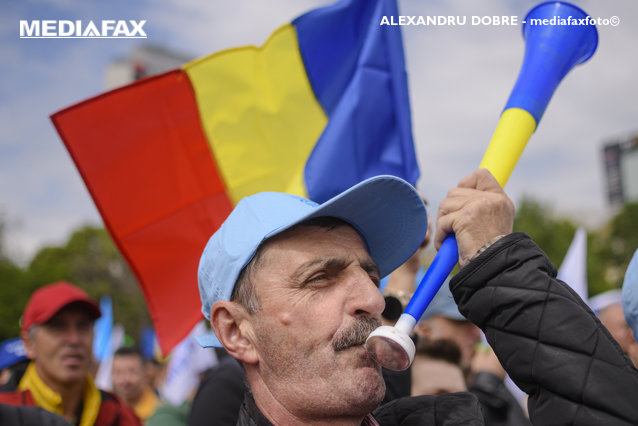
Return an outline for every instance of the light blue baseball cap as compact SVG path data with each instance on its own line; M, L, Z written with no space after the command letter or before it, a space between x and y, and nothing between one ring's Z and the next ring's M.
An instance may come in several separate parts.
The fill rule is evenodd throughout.
M250 262L258 248L264 241L306 220L319 217L334 217L349 223L360 234L372 258L379 268L383 278L408 259L423 241L427 228L427 213L421 197L411 184L397 177L383 175L367 179L322 204L318 204L298 196L284 193L268 192L259 193L242 199L207 243L200 260L198 272L198 282L204 317L209 320L211 308L216 301L230 300L236 282L243 268ZM195 337L202 347L221 347L219 340L212 333Z
M611 306L616 305L622 305L622 291L619 289L612 289L596 295L590 298L587 302L590 308L596 316L599 316L602 311Z
M636 250L629 264L625 274L622 289L622 306L626 321L633 331L633 338L638 341L638 250Z

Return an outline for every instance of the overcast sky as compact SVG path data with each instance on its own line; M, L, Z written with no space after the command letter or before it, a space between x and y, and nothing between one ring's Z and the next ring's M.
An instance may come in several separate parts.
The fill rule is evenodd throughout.
M84 20L123 19L146 20L147 42L198 57L229 47L262 43L274 29L309 9L332 2L319 0L241 0L233 1L189 0L117 1L55 0L3 2L0 25L0 212L9 223L10 231L7 242L14 256L25 261L42 245L63 243L71 230L83 224L101 224L101 220L69 156L47 117L53 112L104 91L104 73L108 63L127 54L142 42L138 40L82 40L60 39L30 40L18 38L20 19ZM402 15L467 17L463 26L404 26L403 31L411 99L414 136L421 172L418 188L430 200L432 214L448 189L478 166L518 73L524 49L520 25L471 26L471 16L517 16L519 21L538 2L523 0L468 1L464 0L398 0ZM562 82L505 189L517 203L525 193L551 206L555 211L593 228L610 215L606 200L601 148L605 142L638 133L638 4L637 0L573 1L595 18L619 17L618 26L598 26L600 40L597 52L589 62L573 70Z

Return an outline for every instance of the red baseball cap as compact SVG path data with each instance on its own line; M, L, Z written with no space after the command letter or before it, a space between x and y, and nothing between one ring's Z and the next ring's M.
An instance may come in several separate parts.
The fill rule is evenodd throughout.
M21 327L22 331L29 330L32 326L41 324L46 322L50 319L63 308L72 303L76 303L84 306L89 314L95 319L99 318L101 314L98 304L92 299L82 290L74 285L64 281L60 281L42 287L34 292L26 305L22 318L22 323Z

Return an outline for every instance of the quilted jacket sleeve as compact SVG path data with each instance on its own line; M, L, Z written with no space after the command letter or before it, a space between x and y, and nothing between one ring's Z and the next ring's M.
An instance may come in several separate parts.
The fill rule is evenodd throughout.
M569 286L556 279L556 269L545 255L525 233L513 233L501 239L468 265L452 279L450 287L461 312L484 331L502 364L512 378L529 396L528 405L532 424L540 425L638 425L638 372L622 353L619 346L587 306Z

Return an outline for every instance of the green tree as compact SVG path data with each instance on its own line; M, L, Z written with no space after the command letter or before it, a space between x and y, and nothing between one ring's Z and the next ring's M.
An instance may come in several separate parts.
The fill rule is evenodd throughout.
M567 219L555 218L549 206L531 198L525 196L517 205L514 223L514 231L519 231L526 232L539 246L547 255L554 265L560 266L572 240L576 230L577 226Z
M628 203L605 224L597 230L588 231L587 242L587 269L588 291L590 297L605 291L621 287L625 272L629 262L638 246L638 203ZM527 232L545 252L556 267L560 266L572 240L577 226L569 220L554 217L549 206L529 198L524 198L518 205L514 226L514 230Z
M621 288L627 266L638 246L638 202L626 203L617 214L612 217L608 224L601 228L596 239L592 244L592 250L598 260L599 264L592 264L593 272L603 285L596 289L596 293L613 288Z
M590 298L595 295L611 289L618 288L618 285L614 285L608 278L608 267L609 249L607 232L605 231L606 226L588 235L587 244L587 267L588 289Z
M6 237L7 223L6 216L0 211L0 341L12 337L18 336L19 326L19 321L26 298L23 294L24 290L24 272L10 258L7 252L5 237Z
M638 247L638 202L632 202L624 205L620 212L612 218L610 225L610 243L612 259L625 270L635 251Z
M0 275L4 283L12 273L15 286L3 286L0 319L7 319L5 327L0 326L0 337L5 338L17 335L19 329L17 321L31 293L36 289L46 284L62 280L68 281L84 289L92 297L98 301L103 295L109 294L113 302L114 321L122 323L128 333L135 337L139 336L142 328L151 323L143 296L135 278L106 231L99 227L85 226L75 231L64 245L45 247L38 251L26 269L22 270L14 265L4 271L0 268L0 273L7 276L6 280ZM10 309L4 309L4 304L11 305Z
M22 269L8 259L2 259L0 262L0 341L19 335L19 320L21 316L29 294L26 288L25 275Z

